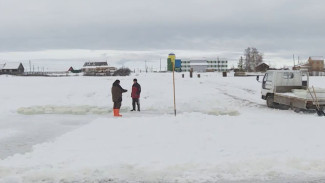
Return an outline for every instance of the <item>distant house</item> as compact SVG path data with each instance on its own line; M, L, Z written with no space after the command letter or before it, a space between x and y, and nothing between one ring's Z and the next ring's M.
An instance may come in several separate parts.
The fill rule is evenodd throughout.
M3 68L5 64L0 64L0 75L2 72L2 68Z
M72 73L79 73L83 71L80 69L77 70L73 69L72 65L68 70L69 71Z
M322 57L309 57L308 62L308 63L310 66L310 71L323 72L324 70L324 58Z
M269 65L265 64L266 63L262 63L260 64L255 67L255 71L258 72L265 72L269 69Z
M307 71L311 70L311 68L309 64L307 63L305 64L296 65L291 69L296 70L307 70Z
M314 57L309 57L307 63L296 66L292 69L296 70L300 69L308 70L309 74L313 76L313 75L316 76L322 74L324 74L325 69L324 66L324 58L320 56L318 57L312 56Z
M89 76L109 76L113 74L116 70L116 68L114 67L110 67L107 62L85 62L81 70L82 70L83 73L84 71L84 75Z
M23 63L17 62L13 62L9 63L5 63L4 65L1 66L0 64L1 71L0 69L1 74L9 74L16 75L23 74L24 72L24 68L22 64Z

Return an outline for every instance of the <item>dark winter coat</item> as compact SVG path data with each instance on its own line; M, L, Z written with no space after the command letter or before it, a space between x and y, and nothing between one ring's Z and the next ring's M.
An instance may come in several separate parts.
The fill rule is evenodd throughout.
M131 95L132 98L140 98L141 88L141 87L138 83L134 83L132 86L132 90Z
M127 92L127 90L123 89L120 85L118 81L115 81L113 84L112 89L111 87L112 98L113 102L121 102L122 100L122 93Z

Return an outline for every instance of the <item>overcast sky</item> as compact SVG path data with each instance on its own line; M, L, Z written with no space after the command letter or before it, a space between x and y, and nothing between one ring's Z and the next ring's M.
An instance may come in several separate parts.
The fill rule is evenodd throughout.
M264 54L267 63L291 63L293 54L303 60L311 56L324 56L325 34L325 1L317 0L166 0L27 0L0 0L0 61L13 60L44 59L105 59L119 65L134 63L142 61L155 62L161 58L165 62L168 52L174 52L176 56L189 58L200 57L225 57L233 61L238 60L246 47L255 47Z

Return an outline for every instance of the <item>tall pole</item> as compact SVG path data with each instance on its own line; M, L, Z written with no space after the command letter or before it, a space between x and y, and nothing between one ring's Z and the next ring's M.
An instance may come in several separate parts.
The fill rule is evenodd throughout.
M174 99L173 97L174 101L174 114L176 117L176 104L175 89L175 61L176 61L175 59L176 57L174 53L170 53L167 60L168 71L170 71L172 69L173 75L173 95ZM171 69L170 66L172 67Z
M175 78L174 74L175 68L175 59L173 63L172 61L173 69L173 88L174 102L174 114L176 117L176 106L175 91Z

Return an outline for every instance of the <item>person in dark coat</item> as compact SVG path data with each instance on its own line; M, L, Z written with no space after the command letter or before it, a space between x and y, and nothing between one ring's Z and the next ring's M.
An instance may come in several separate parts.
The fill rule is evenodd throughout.
M122 98L122 93L126 92L128 91L124 89L120 86L120 82L121 81L117 80L113 83L111 90L112 95L112 99L114 104L113 108L114 116L122 116L119 112L121 106Z
M135 111L135 104L137 104L137 108L139 112L140 110L140 105L139 100L141 91L141 87L140 84L137 83L137 79L134 79L133 82L131 95L132 99L132 105L133 109L130 111Z

